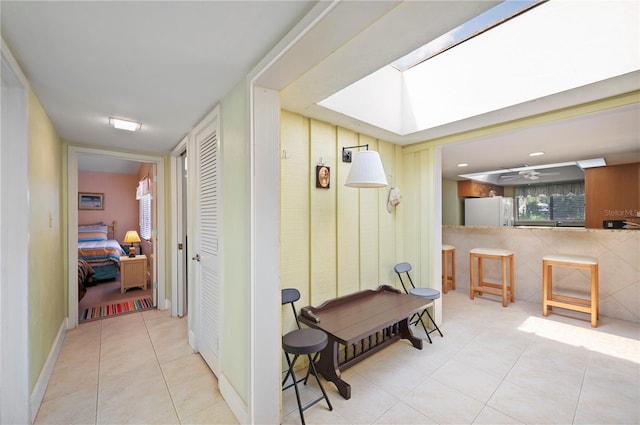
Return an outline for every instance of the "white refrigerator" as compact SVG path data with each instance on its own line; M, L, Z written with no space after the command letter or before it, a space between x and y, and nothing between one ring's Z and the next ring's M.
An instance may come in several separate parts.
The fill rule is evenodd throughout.
M513 226L514 222L513 199L509 197L495 196L496 197L478 198L465 198L465 225L470 226Z

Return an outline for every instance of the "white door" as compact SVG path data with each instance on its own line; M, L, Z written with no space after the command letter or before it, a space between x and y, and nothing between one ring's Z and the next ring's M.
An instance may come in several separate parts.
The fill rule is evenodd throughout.
M196 348L215 374L219 373L219 349L218 345L220 325L219 323L221 302L220 297L219 266L219 211L218 207L219 193L218 159L219 151L219 106L194 129L193 148L190 152L195 152L196 174L197 183L195 192L194 231L194 248L192 257L195 263L194 272L196 294L195 304L197 311L195 320L196 340Z

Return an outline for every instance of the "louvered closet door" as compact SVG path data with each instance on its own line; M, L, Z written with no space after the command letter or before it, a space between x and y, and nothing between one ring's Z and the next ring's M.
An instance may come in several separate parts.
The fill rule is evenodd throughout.
M201 355L215 373L219 373L219 350L218 346L220 325L219 321L220 311L219 254L218 248L219 228L218 189L218 145L219 124L217 111L209 116L201 130L196 132L195 139L198 167L198 197L196 248L196 252L199 256L199 288L196 292L198 299L196 303L199 307L197 320L198 336L197 348Z

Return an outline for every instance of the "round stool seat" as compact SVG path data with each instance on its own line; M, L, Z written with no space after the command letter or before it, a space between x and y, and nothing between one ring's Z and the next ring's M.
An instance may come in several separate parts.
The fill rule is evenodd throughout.
M451 245L447 245L443 244L442 247L442 251L450 251L455 249L455 247Z
M410 294L413 295L428 299L433 300L440 298L440 292L437 290L429 288L415 288L410 290Z
M317 329L306 328L291 331L282 337L282 347L286 352L297 355L312 354L320 351L328 344L328 338L325 332Z

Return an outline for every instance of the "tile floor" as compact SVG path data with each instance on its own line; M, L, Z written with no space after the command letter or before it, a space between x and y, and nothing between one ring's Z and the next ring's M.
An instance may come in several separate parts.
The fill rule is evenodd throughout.
M150 310L82 324L77 328L68 332L34 424L238 424L217 388L217 380L200 356L192 351L187 342L187 318L171 318L167 311Z
M341 398L332 384L324 382L334 409L330 412L322 401L305 412L306 424L640 424L640 324L602 317L596 330L591 328L586 316L558 310L547 318L542 318L539 304L518 301L505 308L486 296L470 301L466 293L458 290L447 293L443 299L444 339L432 333L433 345L426 342L423 350L416 350L402 340L343 373L344 379L352 385L352 398L348 401ZM168 313L153 310L85 324L68 333L35 424L143 424L230 424L237 423L217 389L216 379L198 355L192 353L186 342L186 319L169 318ZM283 393L283 424L300 424L294 392L292 388ZM311 383L302 390L303 398L309 399L320 392L315 383ZM415 334L424 336L416 327Z

